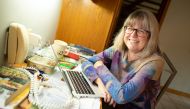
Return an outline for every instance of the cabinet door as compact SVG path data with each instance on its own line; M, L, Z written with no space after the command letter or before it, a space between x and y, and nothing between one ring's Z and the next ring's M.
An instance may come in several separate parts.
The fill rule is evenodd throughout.
M59 39L65 41L69 43L79 44L88 47L97 51L98 52L102 51L106 46L107 42L111 41L110 40L110 35L112 35L114 26L115 26L115 22L119 12L120 4L122 0L63 0L62 9L56 35L56 39Z

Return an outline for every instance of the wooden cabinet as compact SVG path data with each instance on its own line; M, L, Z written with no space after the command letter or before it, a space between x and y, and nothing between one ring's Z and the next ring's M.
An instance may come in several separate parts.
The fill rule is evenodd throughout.
M90 48L96 50L96 52L99 52L103 50L108 44L108 42L112 41L111 36L113 33L120 6L122 0L63 0L62 9L58 26L56 34L56 39L59 39L65 41L69 43L79 44Z

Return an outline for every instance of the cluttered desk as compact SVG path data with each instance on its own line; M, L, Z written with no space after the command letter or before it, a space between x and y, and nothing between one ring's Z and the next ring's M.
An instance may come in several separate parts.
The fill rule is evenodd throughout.
M1 81L5 82L9 81L9 85L1 83L1 87L0 100L0 108L12 109L13 108L24 108L28 107L29 108L33 107L37 108L56 109L89 109L89 107L93 109L99 109L101 104L100 97L103 96L94 85L92 85L82 72L80 65L82 61L83 61L91 55L87 55L87 53L94 53L91 50L77 45L61 45L60 41L56 40L53 45L44 48L38 51L32 56L27 59L27 66L20 68L19 67L13 68L6 67L4 66L0 68ZM16 87L12 88L8 87L14 84L13 83L16 83L15 80L19 81L22 80L22 84L17 89L18 83L13 85ZM5 76L4 71L5 72L11 73ZM7 78L12 74L13 76L8 79ZM15 76L15 72L19 73ZM6 91L10 89L10 91Z

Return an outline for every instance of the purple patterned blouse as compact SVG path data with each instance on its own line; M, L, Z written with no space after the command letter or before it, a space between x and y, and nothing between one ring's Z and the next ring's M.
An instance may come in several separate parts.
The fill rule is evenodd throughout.
M151 61L146 64L142 66L138 72L134 72L134 68L130 64L127 59L123 56L121 52L117 51L114 50L112 46L104 51L90 58L82 64L82 68L85 74L89 79L92 83L98 76L102 81L106 87L108 91L117 104L125 104L125 108L136 109L154 109L155 107L155 99L160 86L160 82L152 79L159 67L155 61ZM105 65L99 66L96 70L93 66L94 63L99 60L102 60L104 64Z

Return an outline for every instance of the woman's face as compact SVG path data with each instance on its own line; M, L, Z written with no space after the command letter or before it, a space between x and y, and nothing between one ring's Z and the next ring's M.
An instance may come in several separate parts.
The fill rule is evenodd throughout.
M131 52L137 53L139 52L146 46L148 42L149 36L150 33L146 30L142 28L139 24L140 23L137 23L132 26L129 26L125 27L124 40L124 42L127 47L130 53Z

